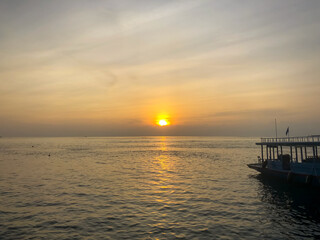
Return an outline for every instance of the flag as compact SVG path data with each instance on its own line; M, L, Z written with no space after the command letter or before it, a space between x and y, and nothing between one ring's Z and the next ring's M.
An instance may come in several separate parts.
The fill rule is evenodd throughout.
M289 132L289 126L286 131L286 136L288 136Z

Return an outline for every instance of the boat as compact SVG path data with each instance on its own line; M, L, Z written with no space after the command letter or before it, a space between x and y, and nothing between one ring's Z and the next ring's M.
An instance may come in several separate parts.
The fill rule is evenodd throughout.
M246 165L250 168L259 171L263 176L267 176L276 179L283 180L289 183L295 183L313 186L320 187L320 160L318 152L320 144L320 135L310 135L312 136L294 137L270 138L261 138L261 141L255 144L261 147L261 154L258 158L258 162Z

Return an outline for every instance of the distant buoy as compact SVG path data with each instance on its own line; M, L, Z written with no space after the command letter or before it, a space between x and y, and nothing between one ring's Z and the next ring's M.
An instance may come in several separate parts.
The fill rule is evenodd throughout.
M52 155L48 154L49 157Z

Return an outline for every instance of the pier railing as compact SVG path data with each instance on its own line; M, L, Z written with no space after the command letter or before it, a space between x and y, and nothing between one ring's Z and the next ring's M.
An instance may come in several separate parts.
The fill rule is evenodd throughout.
M308 142L320 142L320 135L313 135L309 136L293 137L271 138L261 138L261 142L264 143L291 143Z

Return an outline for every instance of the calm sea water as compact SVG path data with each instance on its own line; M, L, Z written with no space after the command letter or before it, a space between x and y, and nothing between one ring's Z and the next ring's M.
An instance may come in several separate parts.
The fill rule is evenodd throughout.
M263 238L284 239L300 239L320 236L320 200L317 190L275 183L260 177L255 171L248 168L246 164L256 161L259 150L254 143L259 139L241 138L201 137L132 137L128 138L0 138L0 239L164 239L259 239Z

